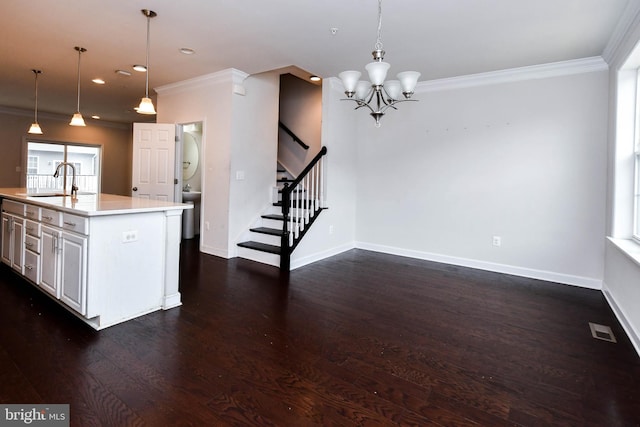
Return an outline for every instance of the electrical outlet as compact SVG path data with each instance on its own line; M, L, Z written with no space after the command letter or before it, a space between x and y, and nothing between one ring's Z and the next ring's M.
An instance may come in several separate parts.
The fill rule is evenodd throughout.
M330 225L329 228L329 234L333 234L334 230L334 226L332 225Z
M499 236L493 236L492 242L494 247L500 247L501 245L501 237Z
M130 243L134 242L138 240L138 231L136 230L128 230L130 231L126 231L122 232L122 243Z

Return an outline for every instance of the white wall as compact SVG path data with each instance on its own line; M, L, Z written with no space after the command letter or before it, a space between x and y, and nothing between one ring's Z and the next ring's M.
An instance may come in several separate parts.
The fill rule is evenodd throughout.
M158 96L157 123L182 123L203 122L201 162L203 176L202 189L201 238L200 247L203 252L229 258L229 199L230 177L233 101L234 97L242 96L233 93L235 86L240 84L247 75L236 70L224 70L224 71L157 88Z
M231 169L229 215L229 254L234 257L238 249L236 245L259 215L265 212L272 202L272 190L276 182L278 115L279 73L273 72L248 76L244 83L245 95L234 98L231 128Z
M344 96L341 84L336 78L324 80L322 90L322 145L327 147L327 153L324 157L326 178L326 207L293 253L291 259L291 267L295 268L344 251L354 247L356 226L355 222L356 216L357 130L356 121L353 120L353 104L339 101Z
M548 77L534 75L525 80L504 82L488 79L489 84L455 86L434 84L414 95L419 102L402 104L382 118L382 128L376 129L371 118L359 110L351 115L364 114L366 123L359 124L357 178L357 247L597 288L601 287L603 276L606 177L607 67L603 64L594 71ZM501 236L502 247L492 246L492 236Z
M640 355L640 246L629 239L632 232L633 180L633 160L631 154L633 150L635 111L634 107L635 83L635 72L627 69L640 67L640 48L636 47L640 41L640 15L638 6L629 4L629 8L635 7L635 10L627 10L624 16L627 20L619 25L619 38L611 38L617 42L609 46L610 83L611 99L609 105L610 124L609 129L608 161L607 234L616 241L608 241L605 262L604 294ZM634 52L638 57L631 56Z

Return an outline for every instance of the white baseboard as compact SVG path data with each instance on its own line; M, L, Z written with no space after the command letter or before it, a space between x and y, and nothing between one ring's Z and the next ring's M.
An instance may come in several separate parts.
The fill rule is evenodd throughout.
M547 271L507 265L489 262L424 252L362 242L356 242L355 247L362 249L419 259L473 268L507 274L576 286L591 289L598 290L602 290L602 280Z
M603 293L609 305L628 336L638 355L640 356L640 334L635 330L622 309L613 296L609 291L605 283L603 287Z
M353 244L349 243L331 249L326 251L316 253L300 258L295 258L295 251L292 256L291 263L291 270L293 270L312 263L347 251L355 247Z

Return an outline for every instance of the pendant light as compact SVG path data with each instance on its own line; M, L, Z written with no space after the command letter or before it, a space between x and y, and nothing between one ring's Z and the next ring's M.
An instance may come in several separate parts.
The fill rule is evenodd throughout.
M37 119L38 105L38 75L42 73L42 70L33 69L32 70L35 75L35 106L34 123L30 127L28 131L29 134L41 134L43 133L41 129Z
M74 126L86 126L83 118L80 112L80 107L79 109L80 101L80 62L81 54L87 50L85 48L76 46L74 49L78 52L78 57L77 80L77 107L76 112L73 116L69 124L69 125Z
M146 54L146 76L145 97L142 98L138 108L137 112L141 114L147 114L151 115L156 113L154 106L151 99L150 100L148 92L149 86L149 51L150 39L149 35L150 23L150 19L157 16L156 12L146 9L142 9L141 11L143 15L145 15L147 19L147 31Z

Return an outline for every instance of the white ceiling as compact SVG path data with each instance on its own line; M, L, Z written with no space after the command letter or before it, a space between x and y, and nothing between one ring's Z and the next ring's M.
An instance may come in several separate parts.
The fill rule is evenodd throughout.
M131 65L145 62L146 19L139 10L146 8L154 10L159 15L151 20L150 87L156 87L229 68L235 68L251 74L277 69L293 65L324 78L335 76L344 69L362 69L370 61L377 30L377 0L82 0L2 0L0 7L0 105L33 110L34 86L33 67L44 70L39 79L39 111L71 114L76 110L77 45L87 49L82 58L81 111L85 117L98 113L104 121L133 122L142 117L133 111L144 92L145 75L131 70ZM392 74L405 70L421 71L423 80L428 80L601 55L628 3L636 0L384 0L383 5L382 39ZM108 82L100 87L90 82L93 77L101 77ZM179 53L181 47L193 48L197 53L189 56ZM130 77L116 75L116 68L133 71Z

